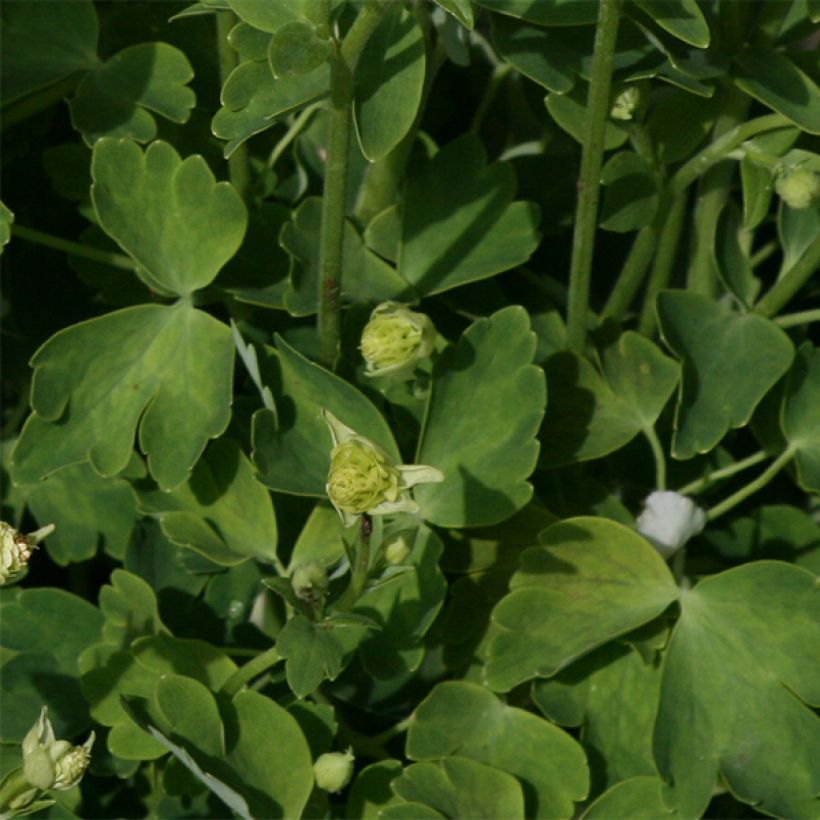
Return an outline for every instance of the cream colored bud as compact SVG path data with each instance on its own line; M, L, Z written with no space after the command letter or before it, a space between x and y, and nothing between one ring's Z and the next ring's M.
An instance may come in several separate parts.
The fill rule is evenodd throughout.
M316 784L319 788L329 792L337 792L344 788L350 781L353 771L353 766L355 758L350 747L345 753L333 752L320 755L315 762L313 767Z
M669 558L681 548L690 539L701 532L706 522L705 512L689 498L678 493L670 491L655 491L646 498L644 510L637 519L637 530L655 546L659 553L665 558Z
M434 347L436 332L431 320L426 315L409 310L405 305L393 302L385 302L374 309L362 333L360 347L366 366L366 376L382 376L394 373L410 371L420 360L429 356Z
M291 585L296 596L301 599L315 604L325 595L328 585L328 579L326 570L319 562L313 561L296 567L291 576Z
M95 736L93 731L82 746L75 746L68 741L55 739L53 728L47 716L47 707L43 707L40 716L22 742L23 764L23 775L30 784L40 790L66 790L78 784L87 769Z
M385 547L384 552L385 558L388 563L395 565L399 565L407 558L411 551L411 544L408 543L408 533L399 533L390 540Z
M794 167L781 172L775 182L775 191L788 206L794 209L806 209L812 205L820 193L820 176L809 168L799 167Z
M0 522L0 586L4 585L13 581L23 573L34 550L41 541L55 529L53 524L48 525L28 535L24 535L5 522Z
M630 85L616 96L609 115L614 119L622 121L628 121L632 120L634 113L640 102L641 93L639 87L635 85Z

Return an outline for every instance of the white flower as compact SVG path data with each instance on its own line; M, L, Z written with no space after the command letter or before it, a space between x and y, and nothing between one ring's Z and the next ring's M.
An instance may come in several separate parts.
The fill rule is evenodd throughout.
M436 332L431 320L424 314L411 311L404 305L389 301L377 306L372 312L368 323L363 330L360 345L360 349L365 360L367 376L382 376L411 370L420 360L430 355L434 347Z
M52 726L47 716L47 707L44 706L38 719L25 737L22 744L23 762L23 775L31 785L41 790L67 790L78 784L87 769L95 736L93 731L82 746L76 746L65 740L56 740Z
M387 515L402 512L416 513L420 507L411 497L409 490L418 483L440 482L445 478L437 468L421 465L397 465L385 451L341 422L330 411L324 410L322 414L331 432L333 447L330 454L331 461L326 487L326 493L347 527L355 523L359 515Z
M676 552L691 538L701 532L706 522L705 513L689 498L678 493L670 491L654 491L645 499L643 511L637 519L637 530L655 546L658 551L664 558L668 558Z

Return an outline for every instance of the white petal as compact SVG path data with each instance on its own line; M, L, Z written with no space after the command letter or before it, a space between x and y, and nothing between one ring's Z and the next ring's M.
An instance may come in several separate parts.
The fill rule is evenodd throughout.
M424 465L398 465L397 468L401 473L403 485L408 488L420 483L436 483L444 480L444 474L436 468Z
M371 515L389 515L400 512L413 513L419 512L419 505L406 494L393 502L384 501L376 507L367 512Z
M637 520L638 531L651 542L666 559L679 550L686 542L703 529L706 521L704 511L696 505L690 498L671 491L657 491L650 494L645 501L645 508Z
M328 409L322 409L322 416L330 430L334 447L344 443L352 438L361 438L355 431L347 426L333 415Z

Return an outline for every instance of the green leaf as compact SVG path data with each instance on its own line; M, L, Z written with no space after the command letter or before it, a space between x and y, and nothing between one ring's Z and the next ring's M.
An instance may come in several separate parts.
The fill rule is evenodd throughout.
M747 425L756 405L788 368L794 355L793 347L785 333L771 322L754 314L738 315L704 295L679 291L665 291L658 296L657 309L664 340L682 361L683 375L675 422L673 452L676 458L687 459L710 450L720 441L729 429Z
M390 429L379 412L361 392L330 372L308 360L278 337L276 351L269 350L269 363L276 375L272 387L277 405L277 415L262 409L254 415L252 435L254 461L260 472L260 480L269 487L282 492L323 497L332 446L330 433L321 415L321 409L328 409L347 426L376 443L398 462L400 457Z
M785 203L781 203L777 221L778 233L783 250L783 258L778 278L782 278L797 263L820 232L820 208L814 207L803 209L795 209L788 207Z
M510 591L495 607L492 618L499 631L491 645L485 674L488 685L496 691L508 691L518 684L535 677L549 677L594 648L653 619L677 598L677 588L667 566L654 549L634 531L612 521L596 518L576 518L554 524L542 533L540 546L527 549L521 555L521 569L511 578Z
M426 62L424 36L415 16L401 5L395 3L389 5L362 51L354 71L354 98L353 113L357 136L363 154L369 161L374 162L386 156L407 134L415 121L421 101L424 83Z
M295 719L284 709L272 700L254 691L242 691L234 699L236 733L226 759L238 776L237 785L247 796L253 816L259 818L295 818L301 816L314 785L312 761L308 745Z
M111 575L111 584L102 586L99 596L100 610L105 618L102 633L103 641L120 649L125 649L138 637L166 632L159 615L155 593L150 585L138 576L118 568Z
M293 213L291 220L283 225L280 235L280 243L294 261L291 273L291 289L285 293L285 304L291 315L304 316L315 314L317 310L319 289L319 243L322 205L320 197L310 197L305 199ZM345 222L342 275L342 296L353 301L378 302L407 296L410 286L390 265L366 248L356 230L349 222Z
M663 782L656 776L643 775L624 780L614 785L592 803L581 816L581 820L677 820L681 817L676 811L670 810L663 800Z
M589 776L585 755L581 747L570 735L534 714L507 705L488 690L473 683L454 681L438 684L416 709L408 734L406 752L412 760L431 760L457 754L502 770L518 778L525 787L526 817L571 817L574 803L585 799L589 786Z
M179 675L166 675L159 679L154 695L154 701L159 712L165 720L160 727L169 736L183 739L188 742L202 754L212 756L223 756L225 749L224 731L218 707L214 696L206 686L197 680Z
M360 771L353 782L348 795L345 817L351 820L378 820L385 815L380 814L388 805L400 804L400 799L390 790L390 784L403 770L400 761L392 759L386 759L369 765Z
M33 355L32 414L27 421L13 455L17 480L30 483L64 466L86 460L102 475L112 476L123 470L131 457L135 431L138 425L140 446L147 455L150 472L163 489L172 489L183 482L210 438L222 434L229 421L234 349L229 327L181 301L173 306L145 305L125 309L61 330Z
M586 107L583 101L585 97L582 91L577 90L562 94L551 93L544 99L548 112L559 126L579 143L583 144L587 132L586 121ZM604 143L604 150L611 150L619 147L625 143L628 137L626 129L611 121L607 121L605 126Z
M701 144L711 129L719 112L718 102L711 98L706 98L680 90L672 90L667 95L654 102L646 123L659 160L666 166L689 158ZM680 126L682 122L686 122L686 128Z
M524 806L521 786L515 778L500 770L465 757L452 756L435 762L416 763L406 768L400 777L396 778L391 785L396 794L409 803L417 803L435 810L443 817L495 820L502 817L506 820L524 820ZM392 811L400 807L388 806L383 813L383 817L429 817L415 809L410 814Z
M4 246L9 243L11 232L11 226L14 221L14 213L0 201L0 255L2 255Z
M183 51L162 42L136 44L124 49L86 75L80 83L70 103L72 123L75 129L80 131L90 146L102 137L127 137L143 143L153 140L157 134L156 122L151 112L159 114L176 123L186 123L196 102L196 95L187 85L195 74Z
M537 461L538 444L535 438L544 410L546 395L543 372L532 364L535 342L526 311L522 307L511 306L473 324L464 334L458 344L445 352L435 366L432 389L415 463L432 465L444 472L444 481L433 485L419 485L414 492L426 519L441 526L477 526L498 523L525 506L532 496L532 487L527 481Z
M342 541L343 525L338 514L329 502L319 500L301 531L292 552L288 568L290 574L296 566L318 560L324 567L330 567L337 563L344 557L345 553Z
M580 3L575 0L539 0L535 2L531 0L477 0L478 5L493 11L545 26L571 26L595 23L597 19L597 9L594 3Z
M710 42L710 33L708 24L701 11L696 0L635 0L636 5L649 15L660 27L684 42L699 48L706 48Z
M332 50L331 42L318 36L314 27L305 22L294 20L277 29L270 41L268 52L268 59L274 76L278 78L309 73L328 60Z
M799 349L787 377L781 416L781 427L791 447L796 450L795 462L799 484L808 492L820 492L820 415L817 410L820 405L820 349L814 348L810 342L805 342Z
M739 209L729 200L721 211L715 236L714 257L717 268L722 280L730 292L734 294L747 309L751 307L760 290L760 282L754 275L750 257L753 234L743 226Z
M247 221L247 213L241 198L228 182L217 183L202 156L194 155L183 160L169 144L155 140L144 153L133 141L105 139L95 143L92 162L92 199L102 227L144 270L146 283L180 295L187 295L210 284L224 264L235 254L243 239Z
M93 558L101 544L110 555L123 557L137 517L133 493L127 481L120 477L103 478L86 463L78 463L59 470L43 481L24 487L26 502L40 525L55 524L57 530L44 542L51 559L61 566Z
M771 202L773 188L771 172L747 158L743 158L740 163L741 177L743 193L743 225L745 229L750 231L757 227L767 216Z
M213 118L212 125L213 135L227 141L224 150L224 157L229 158L238 146L254 135L266 130L275 124L277 118L325 97L329 93L330 85L329 66L325 64L306 74L290 76L278 79L274 78L268 62L246 61L237 66L229 76L223 88L221 97L222 107Z
M325 680L334 680L342 670L343 666L344 649L333 634L333 630L326 625L313 623L300 615L294 615L277 635L277 650L282 658L286 659L286 673L288 684L293 692L301 699L312 692Z
M562 32L525 25L506 16L493 16L492 21L493 29L493 41L500 56L522 74L551 91L562 94L571 90L575 82L575 76L580 67L580 54L562 43Z
M474 26L474 15L472 7L471 0L435 0L436 4L454 17L464 26L471 31Z
M491 276L524 263L538 245L538 209L534 204L522 201L513 202L516 187L514 171L510 164L499 162L487 165L486 153L475 135L467 134L450 143L430 159L420 158L408 173L402 215L402 229L398 269L400 275L416 288L420 295L430 295Z
M47 4L36 2L15 2L4 5L2 19L2 45L0 51L2 55L3 99L4 106L28 94L51 85L77 72L93 68L98 62L96 51L99 26L93 2L89 0L53 0Z
M653 170L643 158L631 151L625 151L617 154L608 160L601 173L601 183L605 186L600 216L600 226L604 229L622 233L635 231L651 223L657 211L660 199L658 184Z
M820 705L820 667L805 660L820 656L820 604L816 575L780 562L759 561L706 578L681 598L682 613L671 638L666 659L654 743L656 763L667 784L665 798L685 817L700 816L708 805L719 772L735 797L769 814L782 817L812 817L818 813L816 762L820 753L820 721L808 707Z
M222 438L211 444L194 468L187 482L170 493L150 488L140 489L139 495L141 511L159 517L163 531L173 543L194 549L216 563L228 566L240 563L251 557L269 563L276 559L277 527L270 492L256 480L252 466L236 440Z
M229 6L238 17L255 28L270 33L274 33L287 23L300 20L299 6L301 5L301 0L287 3L275 2L259 2L259 0L227 0Z
M746 48L733 59L732 75L735 82L743 91L784 116L809 133L820 134L820 89L814 81L800 70L785 54L772 49Z
M80 691L78 657L89 646L100 640L103 621L101 614L92 604L63 590L52 588L30 588L19 591L15 599L0 605L0 647L3 651L2 676L2 695L0 701L0 734L4 741L18 743L35 722L43 705L50 706L50 716L59 737L72 736L86 730L90 723L87 704Z
M534 681L531 698L546 717L564 725L583 726L583 741L591 759L597 763L593 768L593 792L633 776L656 774L652 753L652 737L661 683L661 667L654 657L645 661L638 652L617 643L612 642L585 656L550 679Z

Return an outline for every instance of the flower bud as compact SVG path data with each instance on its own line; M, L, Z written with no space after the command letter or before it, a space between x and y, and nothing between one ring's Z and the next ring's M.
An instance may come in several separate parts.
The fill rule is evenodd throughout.
M678 493L670 491L655 491L646 498L644 510L637 519L637 530L655 546L659 553L665 558L669 558L676 552L690 539L702 530L706 521L704 511L689 498Z
M411 546L408 542L408 533L402 532L392 538L386 545L384 549L385 560L392 565L400 565L407 557L411 551Z
M52 523L28 535L22 534L5 522L0 522L0 587L18 578L26 568L33 551L41 541L56 528Z
M328 586L328 579L326 570L319 562L313 561L296 567L291 576L291 585L296 596L300 599L315 605L324 597Z
M369 321L362 333L360 347L366 366L366 376L381 376L409 370L420 360L430 355L433 350L436 332L431 320L426 315L411 311L404 305L393 302L385 302L373 310Z
M610 117L617 120L624 121L630 121L640 102L641 93L639 87L635 85L630 85L619 93L616 97L610 111Z
M64 790L72 788L80 782L90 762L90 755L95 736L93 731L82 746L75 746L68 741L55 739L53 728L47 716L47 707L43 707L39 718L25 737L22 744L23 760L23 775L30 784L40 790Z
M333 752L320 755L314 763L313 767L316 784L319 788L329 792L337 792L344 788L350 780L353 772L353 765L355 758L350 747L345 753Z
M326 485L327 495L347 527L351 526L361 514L386 515L401 512L418 512L419 508L408 491L411 487L419 483L443 481L444 475L436 468L419 465L395 465L387 453L368 439L356 433L325 410L323 415L330 429L333 445L330 456L330 468Z
M794 209L805 209L811 206L820 193L820 176L808 168L802 167L792 167L784 170L777 178L775 182L775 191L788 206Z

